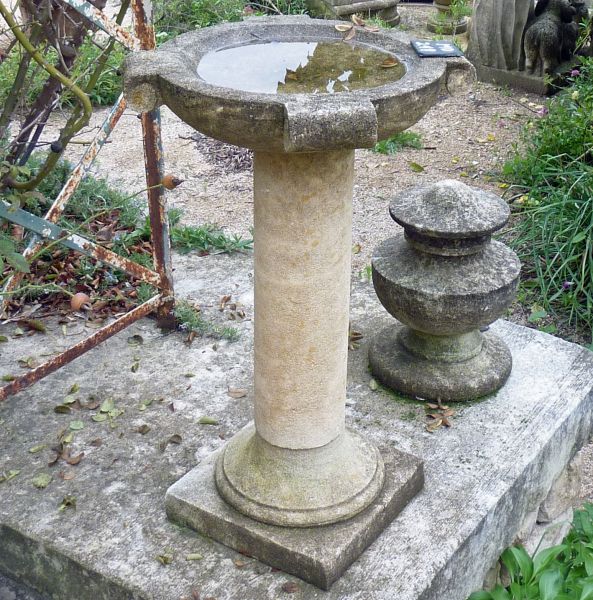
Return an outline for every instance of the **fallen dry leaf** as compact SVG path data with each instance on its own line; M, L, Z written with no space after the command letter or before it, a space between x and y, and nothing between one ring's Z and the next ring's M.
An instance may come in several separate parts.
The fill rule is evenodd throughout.
M379 65L383 68L392 68L399 65L401 63L394 57L388 57Z
M339 24L335 25L335 29L339 32L345 32L349 31L353 29L353 25L345 23L341 24Z
M299 586L296 582L290 581L284 583L281 587L282 591L286 593L291 593L289 594L295 593L299 591Z
M353 26L343 37L343 41L348 41L354 38L356 34L356 30Z
M220 298L219 305L219 309L222 313L227 303L231 300L232 296L230 295L225 295ZM287 73L294 73L293 71L287 70Z
M440 428L443 423L443 420L439 418L435 420L429 424L426 425L426 430L432 433L433 432Z

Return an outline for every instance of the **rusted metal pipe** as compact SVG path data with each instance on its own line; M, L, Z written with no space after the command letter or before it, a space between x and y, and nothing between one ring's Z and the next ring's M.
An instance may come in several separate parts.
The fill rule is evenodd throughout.
M34 237L24 254L26 258L34 254L44 245L40 238L57 239L62 243L122 270L141 280L158 287L161 293L93 334L59 355L11 382L0 389L0 401L22 390L65 365L134 322L156 310L160 327L172 328L176 325L172 311L174 304L169 230L164 189L161 184L164 171L159 111L144 113L141 117L143 129L145 160L155 272L116 254L80 236L67 232L55 224L85 174L126 108L126 101L121 95L103 125L43 219L36 217L35 226L26 225L31 229L37 230L41 237ZM149 50L155 48L156 40L149 13L144 6L150 6L150 0L132 0L136 37L109 20L102 12L83 0L62 0L128 48ZM21 280L22 274L16 272L5 287L5 291L13 291ZM18 217L32 222L32 215L18 209ZM10 214L11 220L15 220L15 214Z
M140 42L137 36L134 35L110 19L100 10L85 0L62 0L64 3L69 5L95 25L130 50L136 50L140 49Z
M162 293L171 298L170 302L163 303L157 312L157 321L160 328L167 329L175 328L175 321L173 313L174 303L170 239L165 190L161 184L164 174L164 164L161 131L160 111L158 109L141 114L143 133L146 179L147 183L154 266L160 277L159 287ZM132 0L131 6L133 11L135 32L139 39L142 50L153 50L156 46L155 34L150 17L151 4L149 0Z
M144 139L145 165L148 193L154 267L160 278L158 287L163 294L171 298L171 302L163 303L157 312L157 321L160 328L172 330L175 326L175 319L173 313L174 301L169 227L166 200L164 187L160 183L164 174L164 165L162 151L160 123L160 114L158 110L142 114L142 120Z
M165 299L159 294L108 325L98 330L93 334L62 353L30 371L22 376L15 379L0 389L0 402L12 395L24 389L60 368L125 328L131 324L155 310Z

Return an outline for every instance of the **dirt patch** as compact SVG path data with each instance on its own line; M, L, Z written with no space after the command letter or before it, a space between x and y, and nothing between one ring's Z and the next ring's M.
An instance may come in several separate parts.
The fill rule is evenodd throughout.
M217 173L252 171L253 165L253 152L248 149L239 147L209 138L199 132L195 132L192 137L196 144L197 151L201 153L206 161L214 165L217 169Z

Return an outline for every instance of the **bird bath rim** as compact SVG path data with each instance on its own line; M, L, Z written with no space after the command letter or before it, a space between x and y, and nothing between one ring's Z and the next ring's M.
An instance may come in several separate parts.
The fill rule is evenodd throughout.
M354 44L372 47L396 58L404 64L406 71L401 79L384 85L331 94L276 94L246 91L209 84L198 77L197 70L200 62L207 53L229 47L267 41L342 41L343 35L334 27L345 22L313 19L306 16L252 17L242 22L225 24L180 35L154 51L134 53L126 59L124 81L126 96L132 107L149 111L165 103L185 122L208 136L240 146L269 151L316 151L372 147L377 141L407 128L419 120L435 102L438 91L446 75L446 60L418 57L404 35L383 31L375 32L357 28Z

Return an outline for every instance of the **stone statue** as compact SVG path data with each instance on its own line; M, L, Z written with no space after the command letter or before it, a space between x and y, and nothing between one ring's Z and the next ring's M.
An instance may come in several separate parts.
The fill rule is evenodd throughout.
M580 23L587 18L591 0L475 0L467 58L474 64L479 80L511 86L542 95L552 93L555 88L546 75L552 74L561 63L568 62L578 53L593 55L593 41L587 40L583 48L577 49L577 41L582 31Z
M471 43L468 55L471 61L494 69L512 70L522 68L522 50L523 34L529 19L534 10L534 0L477 0L474 10L474 15L472 27Z
M588 19L589 15L586 0L570 0L572 6L575 10L575 14L571 23L563 23L562 40L562 60L567 61L571 59L577 50L577 43L580 32L580 24ZM581 52L585 53L582 47Z
M569 0L540 0L535 8L535 19L528 25L524 38L525 66L527 71L532 75L537 69L544 74L551 74L562 60L564 31L565 24L572 24L576 11Z

